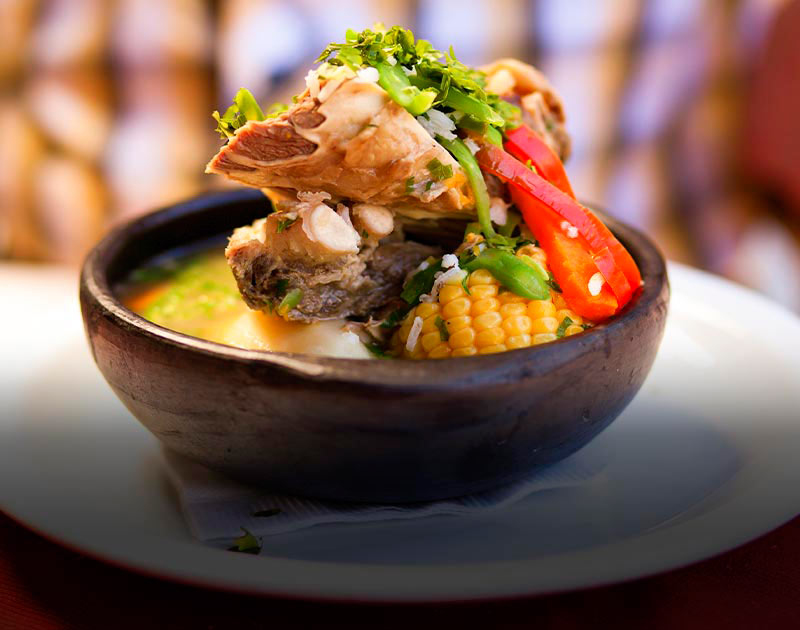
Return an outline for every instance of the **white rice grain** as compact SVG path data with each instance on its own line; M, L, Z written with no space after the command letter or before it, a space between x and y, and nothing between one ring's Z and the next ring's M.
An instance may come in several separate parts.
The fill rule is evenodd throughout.
M377 83L379 79L379 74L376 68L372 67L365 67L367 68L362 68L357 71L357 76L359 80L366 82L373 83Z
M463 141L472 154L474 155L478 152L480 148L476 142L470 138L465 138Z
M423 319L417 315L413 321L405 347L408 352L413 352L419 338L423 324Z
M590 277L588 284L588 290L591 296L595 296L599 295L601 291L602 287L605 282L604 278L600 272L597 272Z
M564 230L568 237L573 239L578 237L579 233L577 228L570 223L566 221L562 221L560 225L561 229Z

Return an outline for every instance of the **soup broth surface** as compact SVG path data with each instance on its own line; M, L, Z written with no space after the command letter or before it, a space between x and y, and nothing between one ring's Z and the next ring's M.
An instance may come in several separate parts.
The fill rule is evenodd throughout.
M131 310L152 322L169 329L211 341L247 349L310 354L350 358L372 358L356 334L343 328L346 322L342 320L326 321L309 324L286 321L277 315L249 309L241 297L235 281L221 250L214 249L195 254L171 259L163 263L142 268L132 273L123 290L123 303Z

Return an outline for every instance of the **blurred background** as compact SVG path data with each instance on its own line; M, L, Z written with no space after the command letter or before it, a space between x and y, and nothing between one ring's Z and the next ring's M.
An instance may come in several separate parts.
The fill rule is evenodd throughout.
M452 43L461 60L474 65L507 55L535 63L547 74L564 99L574 148L568 167L577 194L650 233L670 258L693 264L744 282L800 312L800 0L327 0L0 0L0 258L77 264L94 241L114 223L183 198L226 185L221 178L203 174L204 165L220 144L210 111L227 107L237 87L248 86L264 104L288 99L303 87L303 76L327 42L342 39L346 27L365 28L377 21L406 25L441 49Z

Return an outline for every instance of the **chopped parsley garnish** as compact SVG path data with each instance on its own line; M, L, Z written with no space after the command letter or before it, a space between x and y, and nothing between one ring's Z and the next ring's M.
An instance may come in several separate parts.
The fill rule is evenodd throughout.
M565 334L568 327L574 323L572 319L567 315L561 322L556 332L557 338L562 338Z
M279 508L267 508L269 509L260 510L253 512L252 515L254 517L272 517L282 513L282 510Z
M462 278L462 279L461 283L463 288L467 295L471 295L471 292L468 286L467 282L469 275L470 274L465 274Z
M380 25L360 32L348 29L344 43L331 43L320 55L316 61L336 66L346 65L354 70L367 66L375 67L379 73L379 83L395 101L416 116L433 106L460 112L477 120L501 128L517 126L521 116L519 108L501 99L498 95L485 91L486 79L485 73L469 67L458 61L452 47L445 53L434 48L429 41L415 38L411 30L397 26L387 29Z
M440 339L445 342L449 340L450 335L445 322L441 317L437 315L435 320L435 324L439 331L440 335Z
M404 288L401 294L401 298L411 306L417 305L422 295L428 293L432 289L434 282L436 273L441 270L442 266L441 258L439 260L431 264L426 268L417 272L409 281Z
M410 195L414 192L415 178L412 176L407 179L405 183L405 190L406 194Z
M285 316L301 302L303 295L302 290L295 288L288 292L279 305L277 310L279 315Z
M425 191L429 191L432 187L434 183L434 181L432 180L430 180L426 183L425 187Z
M392 358L392 356L376 341L372 341L368 342L362 342L366 349L377 358L383 359Z
M241 88L234 97L232 106L228 107L224 114L220 115L218 111L214 111L212 116L218 123L217 130L220 134L222 138L231 138L236 130L244 125L250 120L263 121L266 117L251 92L245 88Z
M440 181L448 179L453 176L453 170L451 165L443 165L438 158L435 158L427 164L427 169L429 170L434 181Z
M562 293L562 289L558 283L555 279L551 271L548 271L548 279L546 283L550 288L559 293Z
M261 551L261 543L255 536L242 526L243 535L233 540L234 545L227 550L231 551L256 555Z
M277 227L277 233L281 233L293 225L297 220L297 218L291 218L289 219L279 220Z
M409 309L397 309L389 314L380 325L381 328L391 329L397 326L401 323L403 319L409 311Z

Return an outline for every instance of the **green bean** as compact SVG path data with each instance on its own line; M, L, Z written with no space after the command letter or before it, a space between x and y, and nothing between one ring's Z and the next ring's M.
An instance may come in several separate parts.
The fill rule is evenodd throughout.
M410 113L415 116L421 115L431 107L437 95L434 89L421 89L412 85L400 65L393 66L385 62L379 62L376 67L379 75L378 82L393 100Z
M510 252L494 248L486 248L478 257L466 264L465 269L471 272L477 269L487 269L497 280L501 284L517 295L532 300L543 300L549 298L550 292L546 282L547 276L540 267L531 266Z
M474 156L466 145L458 138L451 140L446 139L441 136L436 136L437 141L454 156L464 170L474 195L477 214L484 236L487 240L497 235L491 223L489 195L483 175Z

